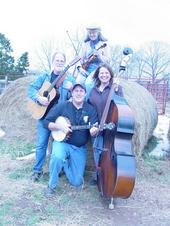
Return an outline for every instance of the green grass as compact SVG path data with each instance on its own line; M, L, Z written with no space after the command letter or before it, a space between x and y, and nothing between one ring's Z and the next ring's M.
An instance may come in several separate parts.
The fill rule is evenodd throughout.
M149 167L155 169L157 164L157 159L156 159L152 156L149 155L150 152L155 148L158 143L158 139L154 136L152 136L145 147L143 152L142 157L144 160L144 164Z
M31 153L34 147L34 145L29 143L27 143L20 141L19 140L9 144L5 141L4 140L0 140L0 155L7 154L9 154L14 160L17 157L22 157Z
M7 218L6 216L10 213L12 208L14 204L12 201L6 200L6 202L2 203L0 207L0 226L8 225L12 225L11 223L11 219Z
M149 154L157 145L159 141L159 139L157 137L153 136L149 139L149 140L147 144L144 149L144 151L142 155L142 157L145 158L143 159L148 158Z
M16 204L17 200L13 200L11 201L7 200L7 201L3 203L2 207L0 209L0 226L9 225L18 225L18 224L22 225L26 225L30 226L35 225L35 224L40 222L40 215L39 211L34 211L36 210L31 207L33 206L29 206L25 208L21 208Z
M9 174L9 178L14 180L23 179L28 177L28 174L29 176L32 170L32 166L33 165L27 164L23 166L25 167L24 168L18 169L17 169L13 171Z
M145 155L144 160L145 165L151 168L155 169L159 166L158 162L161 161L151 156L147 155Z
M163 161L159 159L154 157L155 156L149 155L152 150L157 146L158 142L158 138L154 136L152 136L148 142L148 143L145 147L144 151L142 155L143 160L144 158L144 163L146 167L148 167L152 170L157 171L159 169L160 165L160 162Z
M163 157L159 158L155 157L151 155L150 154L157 145L159 143L159 139L157 137L153 136L152 136L145 147L143 151L142 157L143 163L143 167L148 174L150 175L149 180L156 180L162 183L163 183L166 181L168 183L170 183L170 176L169 171L166 170L169 168L169 160L168 156ZM147 180L149 178L144 178ZM143 178L142 174L141 177ZM144 176L145 177L145 173Z
M63 176L61 179L61 185L62 189L57 189L57 196L53 199L47 199L42 195L43 187L41 184L33 185L33 187L25 187L24 190L20 191L20 195L14 198L10 204L7 199L4 204L4 211L1 211L0 219L3 224L1 225L26 225L30 226L39 224L44 223L50 223L56 225L56 221L61 225L65 225L65 221L68 222L76 221L77 217L81 219L86 222L88 217L83 212L88 213L88 208L82 209L87 206L92 202L99 202L95 199L99 196L96 194L91 197L91 191L87 190L83 190L70 187L68 184L64 186L66 181ZM79 216L79 211L82 217ZM94 192L92 188L92 193Z

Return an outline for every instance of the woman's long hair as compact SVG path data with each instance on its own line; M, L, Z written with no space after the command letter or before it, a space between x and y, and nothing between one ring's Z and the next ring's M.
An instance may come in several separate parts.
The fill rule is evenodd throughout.
M111 77L110 82L110 84L112 84L114 76L114 73L111 67L107 64L101 64L96 70L93 76L93 79L96 87L99 87L101 83L98 77L100 69L103 67L107 69L110 73Z

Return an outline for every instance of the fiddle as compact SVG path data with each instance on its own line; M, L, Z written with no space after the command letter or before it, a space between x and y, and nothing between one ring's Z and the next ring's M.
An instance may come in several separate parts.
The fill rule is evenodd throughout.
M85 71L91 63L97 58L97 55L94 53L100 49L104 48L108 45L105 43L99 47L96 49L95 48L95 52L90 54L87 58L87 59L82 65L82 67Z

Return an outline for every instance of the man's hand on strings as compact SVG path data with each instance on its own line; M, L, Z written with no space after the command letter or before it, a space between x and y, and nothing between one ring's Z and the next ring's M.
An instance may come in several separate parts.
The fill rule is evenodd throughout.
M50 103L50 102L47 97L39 96L38 96L37 100L40 104L44 106L48 106Z
M99 132L98 123L95 123L91 129L90 130L90 135L93 136L97 135Z

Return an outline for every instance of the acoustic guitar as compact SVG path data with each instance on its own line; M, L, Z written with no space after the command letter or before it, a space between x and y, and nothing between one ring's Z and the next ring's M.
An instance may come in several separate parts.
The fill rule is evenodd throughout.
M59 116L56 120L55 122L58 124L60 124L70 127L71 130L76 130L89 129L93 127L93 126L97 127L101 129L105 129L112 130L115 128L115 124L111 122L111 123L100 125L95 125L97 124L91 125L92 124L84 125L77 125L69 126L70 124L70 122L68 118L61 116ZM68 139L68 138L70 134L71 133L65 133L64 131L57 129L59 130L54 130L52 131L52 135L53 139L59 142L63 141L64 140Z
M59 93L55 92L64 80L67 74L66 73L69 68L75 64L82 58L78 57L77 57L69 63L64 69L64 70L60 72L59 76L51 83L47 81L44 82L42 86L38 92L39 95L42 96L47 97L49 102L51 102L57 94L58 94L58 100L59 98ZM48 107L48 106L41 105L39 102L36 102L31 99L30 98L27 104L27 108L28 110L31 114L34 119L41 119L44 115ZM54 87L55 85L56 89Z

